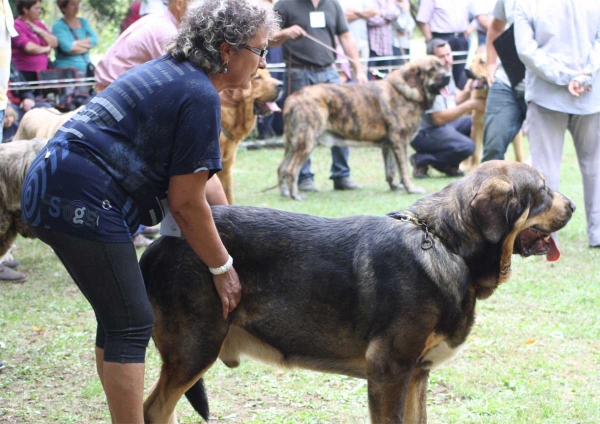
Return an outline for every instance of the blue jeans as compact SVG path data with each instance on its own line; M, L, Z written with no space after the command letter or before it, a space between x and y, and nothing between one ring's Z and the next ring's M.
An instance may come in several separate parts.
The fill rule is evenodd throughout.
M2 125L0 125L0 143L4 142L3 141L3 134L4 126ZM1 110L0 113L0 123L3 123L4 118L5 114L5 110Z
M524 96L524 91L516 90L499 80L495 80L490 88L487 99L485 116L484 120L483 149L482 162L498 159L503 161L508 146L520 130L526 117L527 107Z
M411 143L416 152L415 160L418 166L423 166L428 165L444 173L448 167L457 168L462 161L474 153L475 146L474 142L470 139L470 135L472 119L469 114L443 125L422 130L421 129Z
M285 79L285 93L288 95L297 91L304 87L321 83L333 83L338 84L342 82L336 68L332 67L322 71L314 71L302 69L288 69L289 74ZM335 146L331 148L332 162L330 179L334 180L350 176L350 169L348 164L349 152L349 148ZM309 157L300 170L299 178L299 182L307 179L314 180L314 174L310 172L311 161Z

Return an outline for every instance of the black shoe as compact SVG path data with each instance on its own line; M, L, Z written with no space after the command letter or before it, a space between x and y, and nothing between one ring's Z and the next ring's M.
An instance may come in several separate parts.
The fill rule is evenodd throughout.
M458 167L453 167L448 165L440 170L445 174L450 177L462 177L465 175L463 171L460 171Z
M355 182L349 177L345 177L336 179L333 180L334 184L334 190L357 190L361 188L361 186Z
M310 179L304 179L298 183L298 188L300 191L307 192L317 192L319 191L315 185L314 180Z
M416 158L416 154L412 154L409 158L411 164L413 168L413 173L412 171L413 178L418 179L420 179L429 178L428 171L428 166L426 165L420 165L422 166L417 165Z

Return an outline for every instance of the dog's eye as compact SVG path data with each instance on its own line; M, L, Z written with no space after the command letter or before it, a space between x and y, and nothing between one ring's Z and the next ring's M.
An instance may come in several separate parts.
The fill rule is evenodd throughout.
M255 80L259 80L263 78L260 76L256 76L252 79Z

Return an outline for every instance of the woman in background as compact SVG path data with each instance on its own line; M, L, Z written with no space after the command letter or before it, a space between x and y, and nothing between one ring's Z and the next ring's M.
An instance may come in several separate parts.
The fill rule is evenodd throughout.
M42 71L48 69L48 56L52 49L57 47L58 43L57 39L39 19L42 11L41 4L41 0L18 0L16 3L17 10L19 15L15 21L15 28L19 35L16 37L12 38L12 59L17 68L23 75L27 81L37 81L37 71Z
M54 68L66 68L70 67L77 68L79 77L85 77L88 65L91 61L89 54L90 49L94 47L98 44L98 39L97 35L86 19L77 17L79 9L80 0L57 0L57 4L64 17L54 22L52 29L52 33L58 38L58 47L56 50L56 59L54 62Z

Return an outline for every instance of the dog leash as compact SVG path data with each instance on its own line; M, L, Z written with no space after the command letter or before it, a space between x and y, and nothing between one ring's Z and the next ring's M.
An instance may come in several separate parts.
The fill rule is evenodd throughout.
M350 58L343 53L339 52L335 49L323 42L308 34L303 37L305 37L312 41L333 52L343 58L349 61L349 62L361 65L359 61L354 60ZM386 75L375 69L367 67L368 71L380 78L385 78Z
M417 218L398 212L392 212L387 214L388 217L399 220L403 222L410 222L416 225L420 226L424 229L424 233L423 240L421 246L423 250L430 250L433 246L433 242L429 236L429 227L426 221Z

